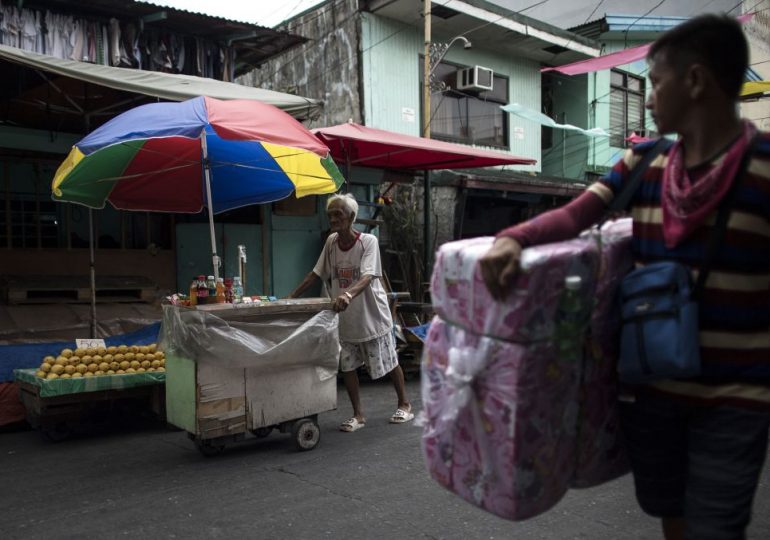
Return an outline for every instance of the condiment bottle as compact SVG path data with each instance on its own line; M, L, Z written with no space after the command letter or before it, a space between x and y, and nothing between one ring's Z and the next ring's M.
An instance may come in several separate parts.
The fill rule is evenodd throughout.
M223 303L226 301L224 281L222 277L216 279L216 303Z

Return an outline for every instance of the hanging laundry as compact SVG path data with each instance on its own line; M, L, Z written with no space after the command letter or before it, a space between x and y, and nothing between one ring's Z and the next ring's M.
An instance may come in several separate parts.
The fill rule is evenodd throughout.
M72 47L72 51L69 56L70 60L83 61L84 51L84 40L83 27L82 21L76 20L73 26L70 36L70 44Z
M140 30L134 22L123 22L113 17L107 22L75 17L71 15L0 4L0 43L6 45L59 58L99 64L186 74L233 81L235 68L234 50L230 47L189 35L174 34L157 28Z

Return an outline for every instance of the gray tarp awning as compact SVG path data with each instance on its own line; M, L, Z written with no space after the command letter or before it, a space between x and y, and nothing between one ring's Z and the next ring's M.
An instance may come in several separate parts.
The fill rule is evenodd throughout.
M307 117L320 106L316 100L269 90L244 86L239 84L188 75L164 73L100 65L64 59L35 53L0 44L0 58L32 68L91 83L119 90L151 96L172 101L181 101L202 95L225 100L234 99L250 99L273 105L296 117Z

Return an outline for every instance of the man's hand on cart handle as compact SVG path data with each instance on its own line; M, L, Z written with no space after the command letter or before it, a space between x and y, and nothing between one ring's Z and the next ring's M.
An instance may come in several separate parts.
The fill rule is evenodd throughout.
M362 276L359 280L349 287L344 290L334 301L333 305L333 309L338 312L344 311L348 307L355 297L367 287L369 287L374 276L367 274Z
M335 300L333 306L334 311L339 312L345 311L354 297L347 291L339 295Z

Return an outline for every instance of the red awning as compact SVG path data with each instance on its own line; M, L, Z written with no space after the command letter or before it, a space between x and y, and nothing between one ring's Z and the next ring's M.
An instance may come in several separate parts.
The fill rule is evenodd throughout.
M348 123L330 127L311 130L330 148L333 159L340 164L391 169L424 170L474 168L502 165L525 164L535 164L536 160L437 140L418 137L372 128L352 123Z

